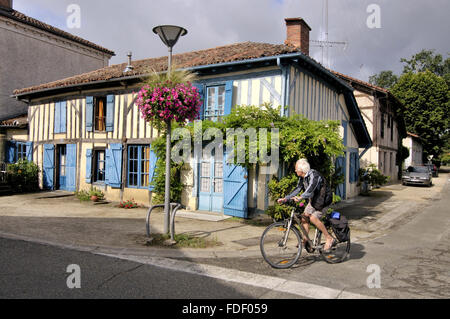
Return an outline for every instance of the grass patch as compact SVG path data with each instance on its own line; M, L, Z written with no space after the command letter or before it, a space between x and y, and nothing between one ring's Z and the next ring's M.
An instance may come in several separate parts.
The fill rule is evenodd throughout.
M186 233L180 234L175 234L174 239L176 243L170 243L170 234L151 234L151 240L147 239L146 245L151 246L167 246L175 248L206 248L218 246L222 245L217 239L216 237L212 239L207 239L203 237L197 237Z

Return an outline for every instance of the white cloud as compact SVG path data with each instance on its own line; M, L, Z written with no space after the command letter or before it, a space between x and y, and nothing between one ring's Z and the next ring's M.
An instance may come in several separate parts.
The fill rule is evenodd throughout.
M229 0L225 1L211 0L91 0L14 0L14 8L26 14L115 51L117 56L110 60L112 64L126 62L126 51L133 51L133 59L139 59L167 55L167 50L156 35L151 31L153 27L160 24L175 24L188 28L188 35L180 39L174 49L175 53L209 48L238 42L249 41L273 43L283 43L286 35L284 17L303 17L312 28L310 39L315 40L323 39L323 2L319 0ZM450 26L450 21L446 16L450 8L450 2L446 0L423 1L419 0L329 0L329 41L348 41L346 51L341 47L330 48L329 53L332 66L337 71L365 80L373 73L390 69L400 73L402 67L399 61L401 57L409 57L424 48L434 49L443 54L450 51L449 43L446 39ZM368 29L366 23L367 15L366 8L371 3L379 3L381 10L381 29ZM67 16L66 10L68 5L74 3L81 7L81 29L68 29L65 23ZM311 55L320 62L321 58L320 48L311 48Z

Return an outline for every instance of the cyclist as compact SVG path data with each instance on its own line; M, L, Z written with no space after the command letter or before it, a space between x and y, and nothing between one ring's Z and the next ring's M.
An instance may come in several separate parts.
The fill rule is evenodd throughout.
M326 183L325 178L317 171L310 168L310 165L306 159L300 159L296 162L295 171L299 178L296 188L288 195L284 198L279 199L276 201L280 204L292 199L297 202L303 199L309 199L309 202L305 209L304 214L302 217L302 225L308 233L309 229L310 220L322 233L326 239L324 250L329 251L336 242L328 232L326 228L320 219L325 213L326 215L329 206L332 202L332 195L330 187ZM303 238L303 245L309 253L313 251L306 238ZM296 196L304 189L304 193L299 197Z

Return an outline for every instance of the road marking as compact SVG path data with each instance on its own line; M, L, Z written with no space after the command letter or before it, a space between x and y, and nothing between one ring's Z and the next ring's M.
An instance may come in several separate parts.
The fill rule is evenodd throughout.
M347 292L340 290L308 283L295 281L291 281L281 278L263 275L210 265L193 263L186 261L160 257L137 256L97 253L95 254L131 261L154 266L166 269L204 276L225 281L238 283L267 289L275 291L297 295L302 297L318 299L378 299L375 297Z

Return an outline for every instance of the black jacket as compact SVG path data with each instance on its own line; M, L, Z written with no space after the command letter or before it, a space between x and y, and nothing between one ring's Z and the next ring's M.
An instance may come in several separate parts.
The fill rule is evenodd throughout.
M332 195L331 188L328 184L326 180L317 170L311 169L304 178L300 177L296 187L290 194L284 198L289 199L299 194L303 189L304 191L301 197L305 199L309 199L309 201L313 207L317 210L321 210L332 203Z

